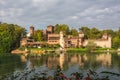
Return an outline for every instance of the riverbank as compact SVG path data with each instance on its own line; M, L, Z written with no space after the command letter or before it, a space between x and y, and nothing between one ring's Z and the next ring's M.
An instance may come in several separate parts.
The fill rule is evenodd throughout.
M58 49L54 48L28 48L23 50L19 49L14 50L10 53L16 54L20 54L20 53L24 54L28 53L33 54L39 54L52 53L56 53L56 50ZM73 52L78 52L76 53L82 52L86 52L84 53L89 52L87 48L67 48L64 50L68 53ZM109 52L113 52L111 53L115 52L119 52L115 49L101 48L97 48L94 50L90 52L93 53L98 53Z

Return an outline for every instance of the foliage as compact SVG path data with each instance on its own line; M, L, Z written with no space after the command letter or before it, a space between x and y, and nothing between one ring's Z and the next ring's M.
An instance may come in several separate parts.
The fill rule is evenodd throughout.
M58 44L46 44L48 43L44 44L43 43L42 47L47 48L57 48L61 46Z
M119 47L120 43L119 44L120 40L120 29L119 27L118 31L114 31L110 29L103 30L99 30L96 28L91 28L84 26L80 28L79 27L79 31L82 31L84 34L84 38L87 39L97 39L101 38L104 33L107 33L109 37L110 35L112 38L112 48L119 48L120 46Z
M78 31L75 29L71 29L70 34L74 36L78 36Z
M114 37L113 40L113 48L120 48L120 38L118 37Z
M118 31L114 32L114 34L112 42L112 47L118 49L116 48L120 48L120 29L119 27Z
M29 80L111 80L111 77L113 77L116 76L118 78L120 77L120 74L117 73L109 72L108 71L102 71L102 72L98 73L90 69L88 70L88 72L87 72L87 76L85 76L85 74L82 73L82 72L73 72L73 73L71 73L71 77L66 77L62 71L59 65L57 65L57 67L54 73L54 76L52 76L47 74L47 71L37 71L37 73L36 73L36 69L34 68L30 70L27 69L24 72L16 72L16 73L12 73L11 75L2 77L2 79L11 79L11 80L17 80L18 78L19 80L28 80L29 79ZM29 76L30 75L33 74L33 76ZM104 76L100 76L100 75L104 75ZM105 76L104 74L106 74ZM33 73L34 73L34 74ZM48 75L48 76L47 75Z
M41 30L37 30L34 32L33 39L36 41L42 41L43 39L43 35Z
M116 34L113 30L109 29L107 30L102 30L101 32L102 34L106 33L112 36L113 37L117 36L116 35Z
M90 34L89 38L92 39L99 39L101 36L100 31L96 28L92 28L90 31L90 32L89 36Z
M90 38L90 28L84 26L80 28L79 27L79 31L82 31L84 34L84 38L86 39ZM89 35L88 36L88 34L89 34Z
M78 36L78 35L81 30L84 34L84 39L99 39L103 37L101 36L105 33L107 33L109 37L110 35L112 38L112 48L119 48L120 46L116 44L120 44L119 43L120 40L116 38L120 38L120 29L119 27L118 31L113 31L112 29L100 30L94 27L92 28L86 27L88 26L83 26L79 28L79 33L78 30L73 28L71 30L67 24L56 24L54 28L54 33L55 33L59 34L61 30L62 31L63 31L66 37L66 35ZM42 32L41 30L37 30L36 32L35 30L35 35L32 37L36 40L34 41L43 41L43 37Z
M68 35L69 33L69 26L65 24L56 24L55 27L54 31L56 31L54 32L59 34L61 30L62 31L63 31L65 35Z
M87 50L90 52L91 52L96 49L97 45L96 47L96 44L91 41L90 40L86 46Z
M19 47L21 37L25 36L26 32L27 31L23 28L17 25L11 24L4 23L0 24L0 51L1 53L6 52L4 53L8 52L12 51L11 50L16 48Z
M67 50L68 54L70 51L70 53L73 52L79 52L77 53L82 52L86 52L88 50L85 48L68 48Z

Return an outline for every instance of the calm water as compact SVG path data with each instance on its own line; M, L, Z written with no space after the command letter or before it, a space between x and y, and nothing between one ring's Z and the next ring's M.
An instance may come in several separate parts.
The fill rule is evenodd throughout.
M31 57L27 59L25 56L15 56L17 55L11 56L1 56L0 59L0 78L6 74L9 74L14 73L20 71L18 72L22 71L21 72L29 69L33 69L34 68L36 70L35 73L39 72L39 71L44 72L48 72L46 73L53 76L57 65L61 65L60 66L64 74L68 77L74 72L81 72L86 75L86 74L90 68L98 73L102 71L109 71L117 73L120 73L120 55L116 53L111 54L109 53L93 54L85 53L87 54L74 53L70 53L56 54L52 53L52 54L43 55L39 57ZM30 74L33 75L34 73Z

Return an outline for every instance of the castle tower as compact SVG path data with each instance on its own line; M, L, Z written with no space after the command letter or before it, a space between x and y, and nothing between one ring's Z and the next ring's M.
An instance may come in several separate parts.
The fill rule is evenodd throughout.
M34 27L32 25L30 28L30 36L34 35Z
M65 47L65 43L63 35L63 33L64 32L60 31L60 38L59 43L60 41L60 46L63 50Z
M54 26L50 25L48 26L47 27L47 32L48 34L52 34L54 31Z

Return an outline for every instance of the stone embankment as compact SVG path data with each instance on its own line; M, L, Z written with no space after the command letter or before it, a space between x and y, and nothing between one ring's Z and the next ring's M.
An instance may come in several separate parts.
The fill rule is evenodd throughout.
M12 50L11 53L14 54L24 54L28 52L29 51L23 50L24 51L20 50L16 49L17 50Z

